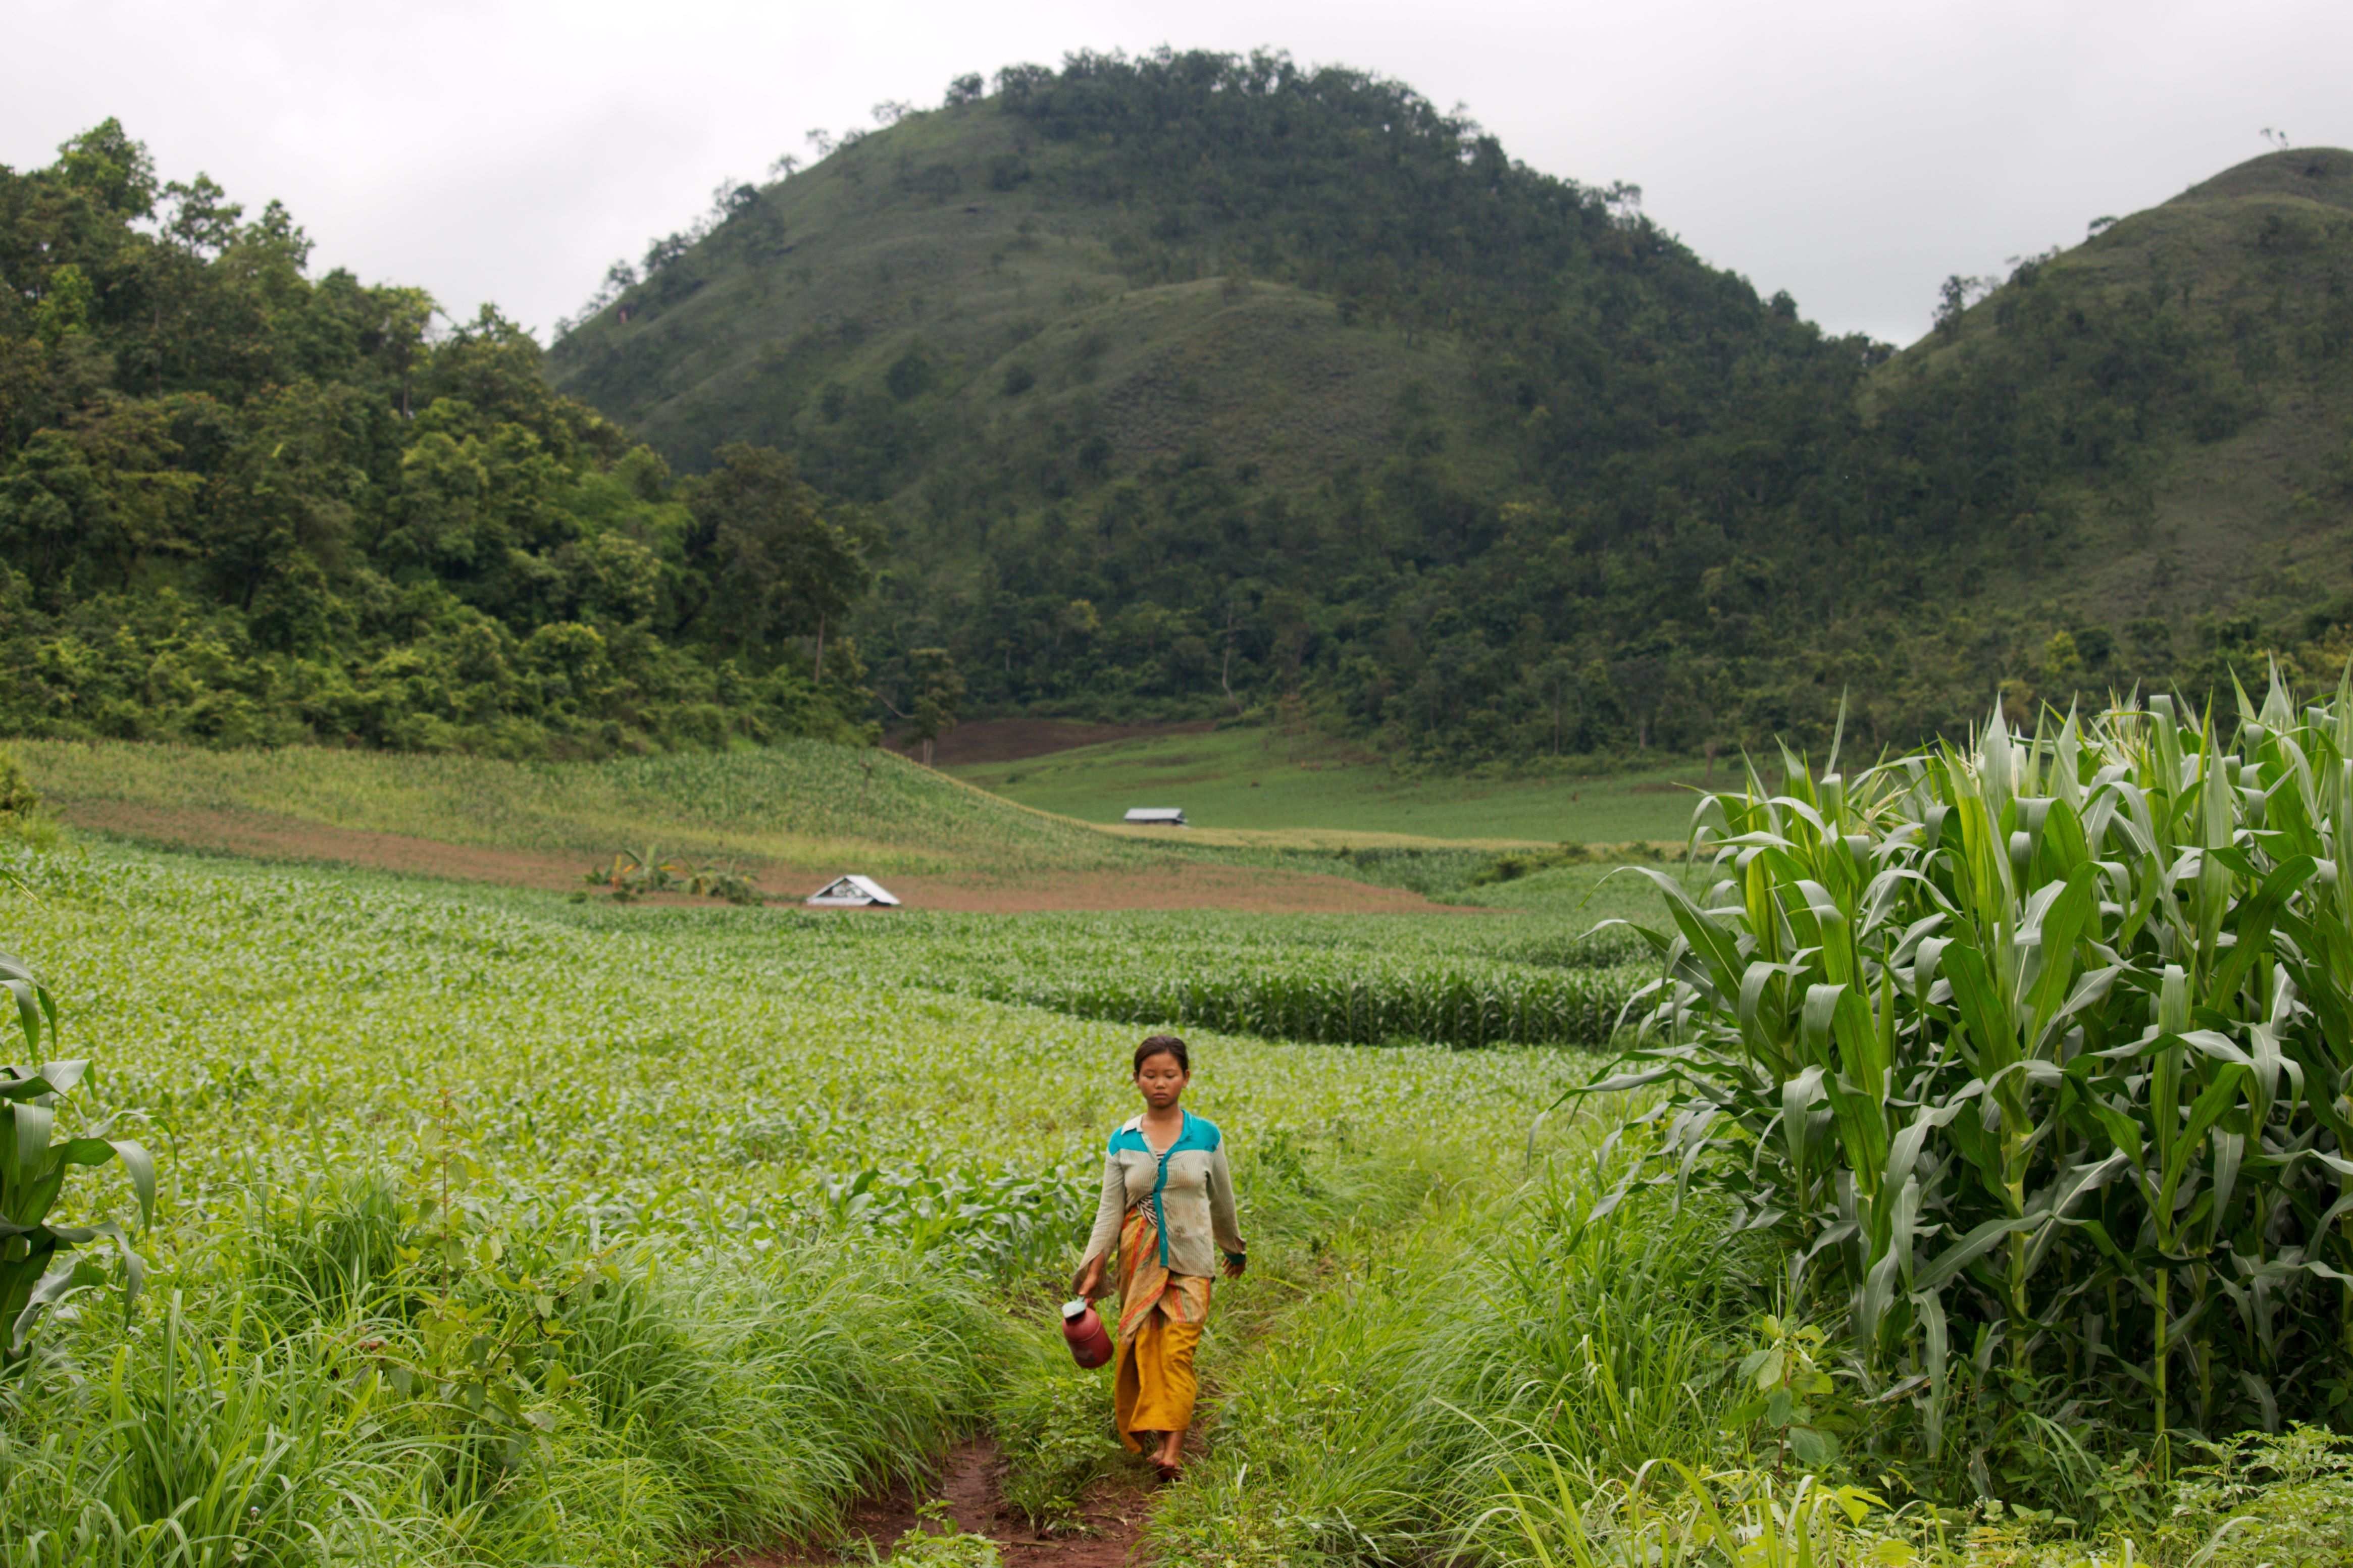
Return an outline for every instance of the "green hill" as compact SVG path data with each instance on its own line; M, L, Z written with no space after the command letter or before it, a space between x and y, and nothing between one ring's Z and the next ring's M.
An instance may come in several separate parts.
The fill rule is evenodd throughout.
M2005 283L1876 373L1863 400L1879 433L1921 463L1927 491L1973 500L1978 513L2009 521L1984 532L1965 583L1982 598L2028 596L2099 674L2198 680L2266 647L2300 649L2310 680L2333 679L2347 652L2340 623L2352 616L2344 551L2353 409L2353 153L2324 149L2274 153L2232 168L2158 206L2102 226L2084 246L2022 262ZM2065 679L2046 658L2039 674L2047 685Z
M1394 752L1439 763L1759 742L1773 732L1825 735L1842 690L1874 742L1957 725L2003 686L2018 703L2157 679L2200 689L2271 649L2319 665L2334 656L2345 525L2345 153L2297 152L2257 160L2063 254L2034 258L1911 351L1832 338L1685 250L1624 192L1546 177L1398 84L1278 58L1163 54L1006 70L990 97L965 89L736 202L706 237L658 246L649 268L555 345L550 374L691 468L734 438L776 444L822 489L884 508L896 563L865 640L889 697L902 651L922 642L955 650L980 710L1131 719L1293 704Z
M909 117L738 203L699 244L657 246L652 270L556 344L548 361L557 386L609 411L690 468L729 438L777 443L821 489L888 506L896 555L885 613L866 635L889 692L893 647L942 642L958 652L978 705L1124 714L1199 712L1304 691L1343 722L1445 757L1585 749L1672 726L1704 742L1684 703L1687 599L1674 573L1734 554L1724 531L1770 530L1820 482L1807 429L1851 403L1869 345L1831 341L1640 216L1632 192L1586 188L1513 164L1495 141L1392 82L1271 58L1167 55L1000 72L998 93Z
M1069 200L1099 162L1084 147L1043 142L993 100L913 117L761 194L712 234L563 341L550 365L557 384L606 407L683 463L701 466L727 440L771 443L795 450L822 484L874 500L900 493L938 466L1002 453L1006 438L1026 442L1029 468L1073 458L1080 474L1177 457L1205 441L1286 485L1314 481L1383 435L1397 400L1415 380L1458 395L1464 370L1451 342L1345 328L1334 301L1301 289L1240 276L1194 277L1195 246L1151 239L1183 225L1114 200ZM1130 275L1149 245L1149 270L1186 275L1145 283ZM1058 426L1080 440L1043 443Z

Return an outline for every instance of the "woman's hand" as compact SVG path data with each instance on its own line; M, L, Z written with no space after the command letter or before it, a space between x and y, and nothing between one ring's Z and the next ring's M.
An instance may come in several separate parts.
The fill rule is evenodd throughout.
M1091 1300L1101 1293L1105 1271L1103 1258L1100 1255L1088 1262L1074 1279L1074 1295L1083 1300Z
M1244 1274L1247 1263L1247 1254L1227 1254L1223 1259L1222 1271L1227 1278L1240 1278Z

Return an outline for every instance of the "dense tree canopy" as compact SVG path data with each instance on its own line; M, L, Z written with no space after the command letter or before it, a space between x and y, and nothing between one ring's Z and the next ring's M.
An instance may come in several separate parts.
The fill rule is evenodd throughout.
M308 240L276 203L251 220L209 179L158 185L148 153L112 121L67 144L49 168L0 174L0 724L18 733L167 737L237 744L309 739L404 747L466 746L524 755L724 742L730 735L855 734L866 710L858 658L839 622L871 581L871 531L856 516L828 509L775 452L743 452L748 480L674 483L666 463L592 410L549 389L533 340L490 309L437 331L434 304L418 290L307 276ZM819 679L813 637L829 617L837 635Z

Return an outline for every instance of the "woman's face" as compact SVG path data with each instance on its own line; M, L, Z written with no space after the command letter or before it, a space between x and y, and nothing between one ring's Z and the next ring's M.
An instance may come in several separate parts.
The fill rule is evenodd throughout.
M1137 1086L1150 1107L1155 1110L1164 1110L1176 1104L1188 1080L1188 1077L1173 1054L1163 1051L1146 1058L1136 1072Z

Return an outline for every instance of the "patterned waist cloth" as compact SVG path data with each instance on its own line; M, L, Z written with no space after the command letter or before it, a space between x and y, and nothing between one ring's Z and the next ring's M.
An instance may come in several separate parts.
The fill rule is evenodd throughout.
M1114 1380L1114 1416L1121 1441L1131 1452L1143 1452L1145 1445L1134 1434L1185 1431L1192 1423L1198 1385L1191 1363L1210 1304L1211 1282L1207 1277L1173 1274L1160 1261L1160 1237L1147 1205L1139 1205L1126 1211L1118 1245L1122 1296Z

